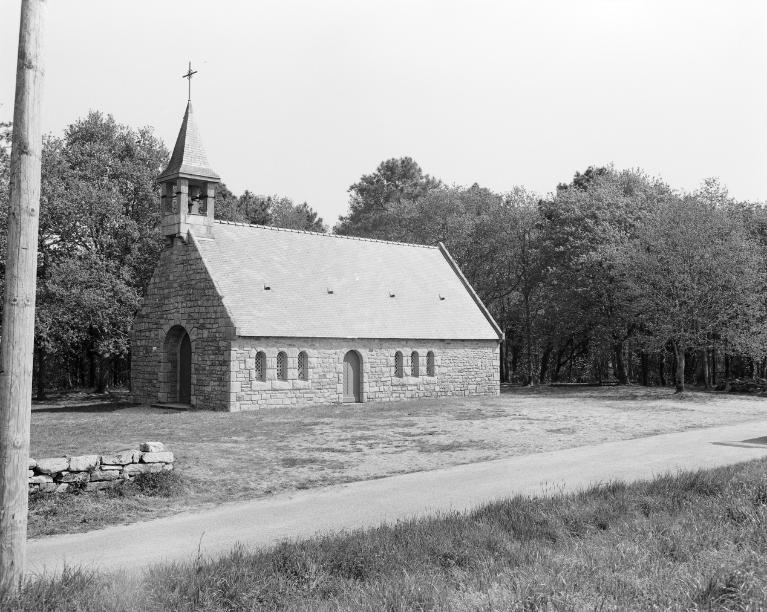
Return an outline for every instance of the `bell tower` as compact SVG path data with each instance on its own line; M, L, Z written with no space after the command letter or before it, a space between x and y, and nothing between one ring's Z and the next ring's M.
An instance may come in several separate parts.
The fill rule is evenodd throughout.
M187 104L180 130L168 166L159 176L156 181L161 187L162 226L163 234L172 241L176 237L186 240L189 229L193 226L195 235L213 237L212 230L216 187L220 180L219 175L210 168L194 118L190 99ZM191 66L187 78L191 78Z

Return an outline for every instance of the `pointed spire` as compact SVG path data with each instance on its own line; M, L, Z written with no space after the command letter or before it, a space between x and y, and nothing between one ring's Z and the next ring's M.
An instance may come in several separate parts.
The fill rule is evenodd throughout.
M220 178L218 174L211 169L204 150L194 118L191 101L187 105L183 120L168 166L160 175L157 180L158 182L179 176L189 178L219 182Z

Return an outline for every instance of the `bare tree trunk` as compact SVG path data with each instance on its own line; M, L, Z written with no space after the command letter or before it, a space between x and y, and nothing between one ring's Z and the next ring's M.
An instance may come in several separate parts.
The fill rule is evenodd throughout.
M666 354L665 348L658 352L658 362L659 382L662 387L666 387L665 368L665 352Z
M640 376L641 384L644 386L648 386L649 378L649 369L648 356L645 351L641 351L640 356L640 369L641 367Z
M628 384L628 377L623 353L624 351L624 342L617 342L614 344L615 368L615 375L620 385L624 385Z
M551 381L552 383L559 382L561 369L563 364L562 359L564 348L560 347L557 351L553 369L552 368Z
M534 373L534 368L532 350L532 340L531 317L529 299L529 295L525 293L524 298L525 320L527 352L527 366L529 378L528 382L528 386L535 386Z
M701 353L702 364L703 372L703 378L704 388L708 391L711 387L711 381L709 363L709 355L708 350L704 348Z
M504 340L502 340L499 352L499 358L500 378L501 382L508 382L507 366L506 361L506 349L507 341L504 336Z
M695 381L696 385L703 385L705 389L710 389L710 377L708 359L708 351L705 349L699 349L695 351Z
M37 389L36 396L36 400L43 400L47 398L46 390L47 382L47 354L43 348L39 348L35 351L37 355L37 376L36 385Z
M519 343L515 343L510 346L511 356L511 362L510 371L512 376L517 377L520 366L520 361L521 355L520 355L522 348Z
M539 380L540 384L544 384L546 376L547 375L550 361L550 357L553 350L553 346L551 344L547 344L541 359Z
M41 47L45 3L40 0L23 0L21 10L12 145L10 168L11 172L7 238L6 279L0 353L0 592L13 593L19 588L24 569L27 528L28 490L27 476L29 453L37 260L42 142L40 120L40 106L43 75Z
M675 393L683 393L685 389L685 350L678 342L674 342L676 368L675 387Z
M88 366L88 388L94 389L97 385L97 377L96 358L95 353L92 349L88 349L88 357L89 361Z
M95 393L105 393L107 389L109 381L109 377L111 369L111 359L99 357L98 361L98 365L96 379L96 384Z

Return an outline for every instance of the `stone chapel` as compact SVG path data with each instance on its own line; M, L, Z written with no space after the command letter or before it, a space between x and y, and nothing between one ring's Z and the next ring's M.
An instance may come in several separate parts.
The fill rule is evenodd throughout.
M444 246L424 246L219 221L214 219L214 196L221 177L208 164L189 101L168 166L156 179L161 189L162 229L166 242L133 328L131 350L132 397L135 402L227 411L348 402L392 401L413 398L499 394L499 344L503 334Z

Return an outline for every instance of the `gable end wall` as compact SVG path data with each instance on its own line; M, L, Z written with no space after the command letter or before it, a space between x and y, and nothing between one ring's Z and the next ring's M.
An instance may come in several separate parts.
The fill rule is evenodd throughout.
M185 243L177 239L163 251L151 281L142 307L135 321L131 339L131 391L133 402L144 403L175 401L175 394L172 388L173 375L169 356L165 346L168 333L176 324L184 327L189 334L192 345L192 404L196 409L229 410L229 360L231 340L234 336L234 327L193 239Z

